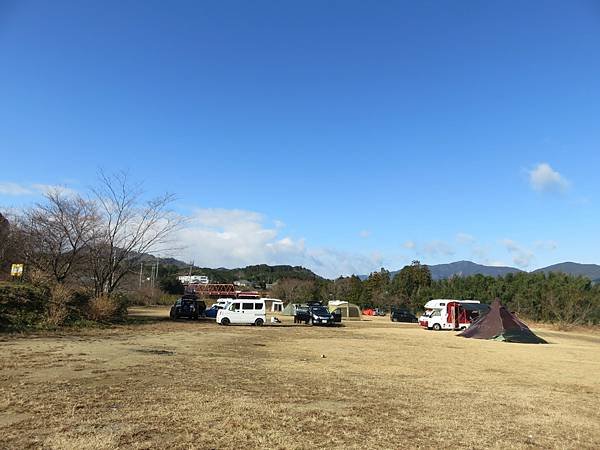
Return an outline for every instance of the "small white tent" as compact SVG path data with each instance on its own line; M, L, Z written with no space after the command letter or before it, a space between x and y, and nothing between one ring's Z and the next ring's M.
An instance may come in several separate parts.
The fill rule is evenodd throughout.
M361 313L360 308L356 305L352 303L346 301L338 300L333 300L328 303L328 308L330 312L335 312L333 311L339 310L343 318L354 320L361 320Z
M260 299L264 301L266 311L272 312L275 313L282 313L283 311L283 303L280 299L270 298L262 298Z
M290 303L287 304L283 310L282 315L289 316L294 316L296 313L296 307L301 306L301 304L295 304L290 302Z

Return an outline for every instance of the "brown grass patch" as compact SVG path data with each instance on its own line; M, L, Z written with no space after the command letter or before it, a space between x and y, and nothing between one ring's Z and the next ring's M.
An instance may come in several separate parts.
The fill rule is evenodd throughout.
M600 448L600 379L600 342L576 334L537 330L551 345L525 345L457 338L453 333L424 331L413 325L393 324L386 319L350 323L338 329L301 326L249 327L220 327L211 322L161 321L139 326L125 326L86 333L3 339L0 366L0 448L173 448L458 448ZM151 313L164 316L169 310L153 308Z

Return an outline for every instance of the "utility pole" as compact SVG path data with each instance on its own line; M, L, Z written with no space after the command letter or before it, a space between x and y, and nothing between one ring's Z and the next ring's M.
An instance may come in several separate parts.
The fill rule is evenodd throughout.
M141 290L142 285L143 269L143 262L141 262L140 265L139 282L139 287Z
M154 289L155 281L155 264L156 263L152 262L151 269L150 279L151 289Z

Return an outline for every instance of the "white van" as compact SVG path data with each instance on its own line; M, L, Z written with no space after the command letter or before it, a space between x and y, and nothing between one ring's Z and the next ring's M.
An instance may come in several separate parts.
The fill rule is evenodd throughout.
M265 323L266 317L265 303L263 299L234 299L224 309L220 309L217 313L216 322L221 325L238 324L248 324L261 326Z

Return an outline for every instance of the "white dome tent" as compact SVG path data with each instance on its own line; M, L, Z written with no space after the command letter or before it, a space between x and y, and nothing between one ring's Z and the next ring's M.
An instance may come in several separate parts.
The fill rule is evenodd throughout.
M336 310L340 311L343 319L357 320L361 320L361 311L359 307L355 304L346 301L338 300L333 300L328 302L328 308L330 312L334 312Z

